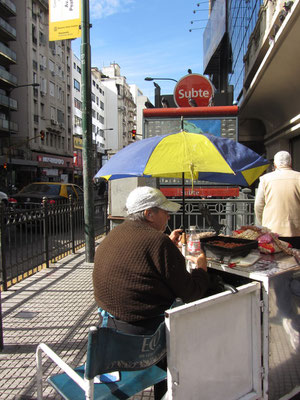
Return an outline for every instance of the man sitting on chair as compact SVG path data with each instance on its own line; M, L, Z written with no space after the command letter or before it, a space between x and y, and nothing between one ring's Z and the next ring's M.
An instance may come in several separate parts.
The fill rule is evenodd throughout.
M128 215L125 221L110 232L96 249L93 275L94 295L99 308L103 310L102 314L107 318L107 326L124 332L141 335L153 333L164 319L164 311L170 308L174 302L178 298L187 303L204 297L209 287L209 281L206 258L203 252L197 257L187 256L198 266L189 273L186 268L185 259L177 246L181 235L181 229L174 230L169 236L164 233L169 218L169 212L179 211L180 205L170 201L157 189L150 187L144 186L134 189L129 195L126 202L126 207ZM160 399L166 391L166 381L154 386L155 400ZM165 359L163 368L167 366Z

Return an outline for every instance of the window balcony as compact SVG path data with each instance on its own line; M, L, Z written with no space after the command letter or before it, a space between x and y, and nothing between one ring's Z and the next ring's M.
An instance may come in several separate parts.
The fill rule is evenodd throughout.
M2 37L6 40L4 41L9 41L16 40L16 29L9 24L2 18L0 16L0 31L1 37Z
M0 105L5 107L9 108L10 105L10 109L16 111L18 107L17 101L14 99L10 98L7 96L0 94Z
M3 69L0 69L0 81L3 86L6 85L8 88L12 86L16 86L17 84L17 77L14 75Z
M16 16L16 6L12 1L8 0L0 0L0 11L1 15L8 17L12 16Z
M4 45L4 44L0 42L0 59L3 65L15 64L17 60L17 57L15 52L8 47Z
M0 130L9 132L9 121L4 119L1 119L0 117ZM18 128L18 124L13 122L10 122L10 132L13 133L17 133L19 131Z

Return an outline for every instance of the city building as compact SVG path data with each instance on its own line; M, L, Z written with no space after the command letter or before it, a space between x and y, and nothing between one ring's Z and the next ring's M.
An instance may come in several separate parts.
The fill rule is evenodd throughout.
M293 167L300 171L300 160L296 157L300 149L300 117L298 103L298 99L300 91L300 81L297 77L300 65L300 60L298 56L298 40L300 32L300 7L299 0L292 1L270 0L248 0L244 1L234 0L209 0L210 16L203 36L204 48L204 73L209 75L214 84L219 91L227 94L232 92L234 101L239 105L239 140L253 149L265 154L270 160L278 150L289 150L293 157Z
M18 108L18 104L16 100L12 98L11 93L18 83L17 76L11 73L11 66L17 63L17 55L15 51L11 49L11 44L17 40L17 34L15 20L17 12L17 8L14 2L1 0L0 3L0 166L0 186L2 190L9 186L12 173L10 166L11 156L10 152L11 140L11 136L18 131L18 124L10 122L12 111L16 111Z
M136 84L131 84L133 85L128 85L130 86L130 90L133 97L133 100L136 105L136 115L135 122L136 130L137 131L132 134L134 135L136 140L139 140L143 138L143 111L146 107L145 103L150 103L150 101L148 97L143 95L143 94Z
M19 188L34 180L57 181L73 181L73 153L71 91L71 50L70 41L63 41L49 42L48 35L48 1L42 0L27 0L16 2L10 0L0 1L2 22L0 30L6 30L14 40L5 39L2 34L2 43L8 55L7 60L2 63L1 73L2 79L0 85L2 95L9 99L9 108L2 111L2 132L10 124L10 129L1 134L2 163L5 156L8 160L7 164L8 176L5 182L6 187L13 183Z
M11 66L11 72L17 76L19 85L31 83L40 85L36 87L19 88L12 93L19 102L18 112L12 114L12 121L19 123L19 131L14 140L14 150L21 148L24 152L23 156L16 151L12 154L26 160L31 160L37 163L36 175L30 176L30 180L35 179L43 181L73 181L73 141L71 95L71 41L61 41L49 42L48 23L48 1L42 0L25 0L17 3L16 27L17 33L17 40L11 44L17 55L17 63ZM23 166L20 170L14 165L16 186L24 184ZM24 99L26 90L26 102Z
M93 68L91 72L92 106L92 136L94 160L94 173L96 173L100 168L102 164L102 159L105 155L106 145L106 132L114 129L106 125L106 103L105 88L102 83L97 68ZM81 63L79 58L72 52L72 81L73 79L72 88L73 119L74 159L74 181L82 186L83 161L82 154L83 143L82 136L82 113L81 72Z
M132 132L136 127L136 108L131 91L125 76L121 76L120 67L117 63L111 63L110 66L104 67L99 71L98 69L97 72L105 88L107 110L106 117L106 126L114 129L106 135L106 147L108 151L116 152L134 141L132 137ZM95 68L92 68L92 71L96 72Z

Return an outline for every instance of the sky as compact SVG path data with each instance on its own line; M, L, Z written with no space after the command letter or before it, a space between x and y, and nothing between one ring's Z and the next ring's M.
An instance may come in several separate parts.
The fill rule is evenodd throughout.
M136 84L143 93L153 102L154 94L154 87L153 82L144 81L144 77L170 78L178 80L187 74L189 68L194 73L203 74L203 61L202 56L204 27L208 18L208 0L199 2L187 0L90 0L90 22L93 26L90 30L91 52L91 65L100 69L114 62L121 67L121 75L125 76L128 84ZM160 80L156 82L160 85L162 94L172 94L177 82ZM75 54L80 58L80 50L81 38L72 41L72 48Z

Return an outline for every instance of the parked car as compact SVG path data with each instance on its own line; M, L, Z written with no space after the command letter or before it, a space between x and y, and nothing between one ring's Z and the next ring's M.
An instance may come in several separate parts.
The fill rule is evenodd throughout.
M0 200L6 207L8 203L8 198L7 194L1 191L0 192Z
M44 197L48 198L48 204L54 204L59 201L66 200L68 199L69 195L72 195L75 200L83 200L83 190L77 185L69 183L49 182L33 182L26 186L20 191L14 195L9 198L10 203L18 206L19 205L27 206L32 205L40 205L42 202Z

